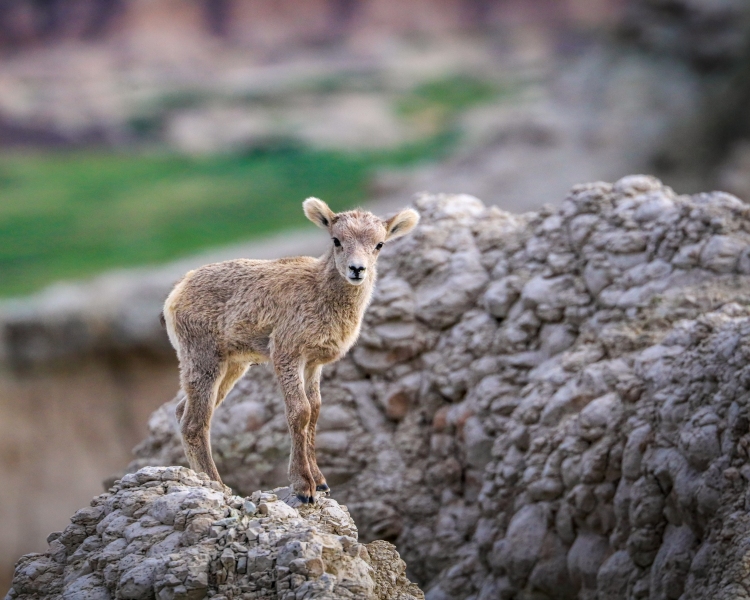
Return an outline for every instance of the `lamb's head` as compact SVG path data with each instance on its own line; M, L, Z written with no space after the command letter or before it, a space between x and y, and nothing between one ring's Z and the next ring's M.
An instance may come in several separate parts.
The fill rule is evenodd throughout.
M420 217L413 209L406 209L386 220L380 218L369 212L358 210L335 213L322 201L316 198L308 198L303 204L305 214L313 223L328 231L332 239L332 255L339 274L351 285L360 285L372 276L378 255L385 242L407 234L416 226Z

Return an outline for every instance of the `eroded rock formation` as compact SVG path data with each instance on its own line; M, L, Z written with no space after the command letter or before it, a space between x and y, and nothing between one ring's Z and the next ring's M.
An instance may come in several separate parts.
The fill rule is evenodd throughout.
M682 197L649 176L631 176L612 184L594 183L575 187L559 208L517 216L486 206L471 196L423 196L415 202L424 219L415 233L384 251L377 290L359 342L349 356L325 371L318 439L318 460L333 488L333 497L347 505L363 539L393 540L429 599L743 598L750 595L748 494L750 433L750 344L750 207L723 192ZM195 542L186 524L168 562L156 566L138 540L138 530L166 528L159 544L175 543L174 525L122 503L123 525L140 555L106 562L86 519L133 491L141 503L158 502L174 484L154 469L126 477L112 496L103 496L51 545L50 554L23 558L16 573L16 592L33 593L34 582L58 579L65 570L99 586L128 584L133 559L158 578L161 595L186 586L190 557L206 544L207 584L239 591L251 572L264 582L260 567L239 576L240 552L230 542L240 543L257 517L243 516L241 502L197 479L194 487L222 499L222 510L198 522ZM270 369L255 366L216 412L213 425L214 456L226 482L240 495L285 484L288 441L282 401ZM156 411L130 470L184 462L173 413L177 398ZM363 590L394 585L415 596L386 542L375 542L365 551L339 537L333 559L365 570L368 555L374 569ZM301 580L291 576L311 572L319 556L305 555L307 572L298 573L279 560L286 542L277 547L269 580L313 587L329 585L323 577ZM322 506L287 521L332 537L348 532L309 522L337 504L325 499ZM287 512L286 504L256 495L252 500ZM283 522L272 518L270 528L296 537ZM55 558L67 542L73 552ZM396 567L380 570L380 557ZM344 512L338 522L354 527Z
M343 361L325 371L318 451L320 465L333 487L333 496L347 505L365 539L392 539L431 600L515 598L669 598L744 597L749 573L742 559L748 544L745 499L749 421L746 330L750 330L750 207L722 192L682 197L649 176L632 176L613 184L598 183L576 186L560 208L517 216L489 207L469 196L423 196L415 202L424 219L415 234L384 251L377 290L357 347ZM285 483L288 442L282 402L270 370L256 366L217 411L213 428L214 454L225 481L241 494ZM133 470L148 464L175 464L184 460L172 413L174 400L153 414L150 437L138 448Z
M256 598L287 600L315 598L416 600L425 596L404 577L405 565L391 544L381 541L365 545L357 543L357 530L345 507L325 497L314 507L300 506L287 487L253 494L251 500L232 495L225 487L182 467L144 468L117 481L110 491L95 498L89 507L77 511L64 531L49 535L49 550L44 554L25 555L18 563L8 599L60 598L74 600L143 599L156 597L161 600Z

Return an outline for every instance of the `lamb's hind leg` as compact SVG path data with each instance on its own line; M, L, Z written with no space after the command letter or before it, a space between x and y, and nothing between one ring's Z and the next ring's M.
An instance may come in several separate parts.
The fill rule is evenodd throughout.
M212 457L210 443L210 424L220 383L226 371L226 365L214 357L194 361L183 360L181 377L186 399L184 405L178 405L177 412L182 408L180 426L184 450L190 467L197 472L204 472L213 480L222 482Z
M298 357L280 356L275 356L273 360L278 380L285 399L286 415L291 438L291 450L289 468L289 477L297 497L304 503L314 503L315 482L311 474L308 461L307 444L307 434L311 413L311 409L304 390L302 362Z
M326 492L330 491L325 478L317 465L315 445L316 430L316 426L322 404L320 390L320 380L322 368L321 366L305 368L305 377L306 395L310 405L311 411L310 422L308 428L308 440L307 444L308 462L312 476L315 482L317 491Z

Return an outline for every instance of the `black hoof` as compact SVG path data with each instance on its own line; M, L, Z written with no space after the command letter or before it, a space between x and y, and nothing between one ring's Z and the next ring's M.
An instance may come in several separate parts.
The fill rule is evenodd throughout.
M326 493L330 492L330 487L325 483L316 486L316 491Z
M302 494L296 494L296 497L304 504L314 504L315 501L314 496L309 496Z

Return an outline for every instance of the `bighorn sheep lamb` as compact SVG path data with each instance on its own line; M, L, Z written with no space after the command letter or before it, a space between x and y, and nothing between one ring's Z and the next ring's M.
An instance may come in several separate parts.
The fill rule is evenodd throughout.
M315 458L315 431L321 403L319 386L322 366L340 359L357 340L365 309L370 301L376 276L375 262L385 241L405 235L417 225L420 215L408 208L385 221L361 209L336 214L321 200L310 197L302 204L307 218L331 234L331 246L321 258L299 257L270 260L240 259L211 264L187 273L168 296L162 316L179 360L181 384L186 396L176 407L185 452L191 468L221 482L210 450L210 422L214 410L250 365L271 361L284 396L291 441L289 478L301 502L313 503L316 491L327 492L329 488Z

